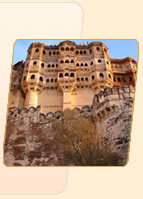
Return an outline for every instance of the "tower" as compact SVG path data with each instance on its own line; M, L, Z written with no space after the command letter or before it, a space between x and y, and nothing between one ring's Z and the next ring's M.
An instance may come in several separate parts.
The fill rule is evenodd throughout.
M42 75L42 69L43 65L41 61L42 59L42 57L45 53L44 49L43 51L44 45L45 44L41 44L37 43L38 44L33 44L29 47L28 52L28 54L25 62L21 86L25 94L25 100L24 107L27 108L32 107L30 106L37 107L38 105L38 95L44 88L44 79Z

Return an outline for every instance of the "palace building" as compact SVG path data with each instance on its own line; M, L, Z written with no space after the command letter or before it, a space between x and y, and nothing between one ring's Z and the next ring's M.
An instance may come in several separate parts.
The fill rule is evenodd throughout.
M85 106L91 106L95 95L107 87L112 88L112 87L135 86L137 67L137 62L133 59L128 57L123 59L113 59L109 57L108 49L107 46L100 42L93 42L86 45L78 45L74 42L70 41L64 41L57 45L50 46L40 43L32 43L28 49L26 60L19 62L12 67L12 77L8 108L12 111L17 108L20 109L40 106L40 112L45 114L49 112L63 111L67 108L73 109L76 108L81 108Z

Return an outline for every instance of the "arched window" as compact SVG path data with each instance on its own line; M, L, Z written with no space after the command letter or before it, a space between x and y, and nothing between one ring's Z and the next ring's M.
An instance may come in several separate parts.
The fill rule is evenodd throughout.
M90 65L93 65L93 62L91 62Z
M69 47L65 47L67 48L64 50L69 51Z
M72 51L74 51L74 48L72 47L69 49Z
M61 51L64 51L64 47L61 47Z
M39 52L39 51L38 47L35 51L35 52Z
M53 82L53 79L51 79L51 82Z
M104 47L104 52L107 53L107 51Z
M86 76L85 81L88 81L88 78Z
M133 79L130 75L129 79L131 83L133 80Z
M125 84L126 80L125 77L124 79L123 77L122 80Z
M65 76L68 77L69 75L69 73L65 73Z
M120 66L119 65L120 69L124 69L122 68L124 67Z
M117 79L118 82L121 82L121 80L119 76Z
M72 73L71 72L70 77L74 77L74 73Z
M84 54L87 54L86 50L84 50Z
M52 67L55 67L54 63L53 65L52 63Z
M100 51L100 48L98 47L95 49L98 51Z
M78 76L77 80L79 83L80 80Z
M37 65L37 62L35 61L34 60L33 65Z
M41 66L44 67L44 63L41 63Z
M106 62L109 66L109 62L107 61Z
M88 66L87 62L86 64L85 62L85 66Z
M50 64L48 64L47 67L50 68Z
M102 73L100 73L99 76L100 78L104 78L104 74Z
M46 53L44 49L43 52L44 56Z
M71 63L74 63L74 60L72 58Z
M114 82L116 82L116 78L114 76Z
M76 54L79 54L79 51L76 51Z
M69 63L69 60L65 60L65 63Z
M83 53L81 50L80 52L81 56Z
M96 79L95 78L94 74L93 76L92 74L92 80Z
M61 79L63 77L63 73L60 73L59 76Z
M111 80L111 75L109 74L108 75L108 76Z
M24 76L23 79L23 81L26 80L26 76Z
M39 79L42 83L43 81L43 77L41 75Z
M60 63L64 63L64 61L62 60L60 60Z
M92 53L92 49L90 49L90 55Z
M83 66L83 63L81 63L81 66Z
M57 52L53 51L53 55L57 54L55 53Z
M101 63L102 62L101 59L98 59L98 63Z
M51 55L51 50L49 53L50 57Z
M31 79L35 79L35 75L31 75Z
M48 84L49 80L49 79L47 79L46 81Z
M57 82L57 79L55 79L55 82Z
M84 80L84 78L81 78L82 83Z
M79 64L79 63L77 63L76 65L78 68Z
M59 51L57 51L57 55L59 55Z
M56 64L56 67L58 67L58 64Z

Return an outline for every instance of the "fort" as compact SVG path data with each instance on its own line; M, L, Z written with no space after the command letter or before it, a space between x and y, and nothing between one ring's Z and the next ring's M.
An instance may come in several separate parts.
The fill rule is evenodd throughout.
M131 85L135 86L137 66L136 60L128 57L124 59L111 59L108 53L108 49L102 42L95 42L85 45L77 45L76 43L69 41L65 41L56 46L46 46L45 44L37 43L30 44L25 62L19 62L12 67L12 82L9 100L9 109L13 110L16 108L25 108L41 106L41 112L45 114L49 112L63 111L67 108L73 109L76 108L81 108L84 106L91 106L95 94L107 87L111 88L115 86Z
M25 62L19 62L12 67L12 71L7 120L6 133L4 147L4 163L8 166L60 166L64 165L69 166L75 166L73 162L67 162L64 158L61 151L55 151L55 146L49 147L49 140L54 139L54 133L53 124L63 118L63 111L68 108L76 111L85 117L91 119L95 126L95 133L102 134L105 140L113 144L115 152L123 155L123 161L119 164L124 165L127 163L131 126L135 88L137 65L135 60L128 57L124 59L111 59L108 53L108 49L103 43L97 42L93 42L87 45L77 45L73 42L69 41L65 41L56 46L45 46L45 44L33 43L28 49L28 54Z

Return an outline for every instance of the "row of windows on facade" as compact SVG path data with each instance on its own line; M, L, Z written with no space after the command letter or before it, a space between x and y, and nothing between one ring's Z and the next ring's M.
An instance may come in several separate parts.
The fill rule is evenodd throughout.
M119 65L121 66L115 65L116 66L112 65L112 69L115 69L113 68L117 69L121 69L122 71L123 67L123 66ZM127 67L124 66L124 69L126 68L129 69L130 65L125 66Z
M103 73L99 73L99 77L103 79L104 78L104 74ZM63 73L60 73L59 76L59 78L63 78L64 77ZM74 77L74 73L72 73L71 72L70 77ZM95 77L93 74L91 78L92 78L93 81L95 78ZM65 76L69 76L69 73L65 73ZM78 77L77 76L77 81L80 81L80 78ZM88 77L87 78L86 76L85 81L88 81ZM84 81L84 78L81 78L81 82L82 81ZM110 79L111 77L110 73L109 75L108 75Z
M48 79L46 80L47 84L49 82L57 82L57 78L55 79L51 78L53 79ZM40 75L39 79L42 83L43 81L43 77L41 76ZM31 79L35 79L35 75L31 75L30 78ZM26 76L24 76L23 80L26 80Z
M59 76L59 78L63 78L64 76L67 77L75 77L75 74L73 73L69 73L71 74L67 73L63 74L64 73L60 73ZM104 78L104 74L103 73L99 73L99 77L102 78ZM46 81L47 82L54 82L54 79L49 80L48 78ZM31 75L30 79L35 79L35 75ZM43 77L41 76L40 75L39 80L43 82ZM92 78L93 81L95 78L95 77L93 74L91 78ZM109 74L108 75L108 76L111 80L111 75ZM26 80L26 76L24 76L23 80ZM85 81L88 81L88 79L86 76ZM80 78L77 78L77 81L80 81ZM81 78L81 81L84 81L84 78ZM57 82L57 79L55 79L55 82Z
M62 74L64 73L60 73L59 76L61 79L63 76L70 77L68 76L73 77L75 76L74 73L70 73L69 75L69 73L65 73L65 75ZM57 79L53 80L55 79L48 80L50 79L47 79L46 82L55 82L53 81L57 82ZM104 78L104 74L102 73L100 73L99 76L100 78ZM30 79L35 79L35 75L31 75ZM39 78L40 81L43 81L43 77L41 75ZM95 77L93 74L92 79L92 80L96 78ZM88 81L88 77L87 78L86 76L85 81ZM77 78L77 81L80 81L80 78ZM81 78L81 81L84 81L84 78ZM22 79L25 80L26 80L26 76Z
M114 82L125 82L123 83L127 82L127 78L121 77L123 78L119 77L116 77L118 78L114 77ZM130 75L129 80L131 83L133 80L133 79Z
M62 60L60 60L61 65L62 64L67 63L74 63L74 62L73 58L72 60L68 61L70 60L65 60L65 62ZM77 63L76 65L77 67L80 66L88 66L88 63ZM54 66L58 67L58 64L49 64L47 65L48 69L50 67L56 67ZM98 59L98 63L102 63L102 60L100 59ZM35 61L34 60L33 65L37 65L37 61ZM43 67L46 65L43 63L41 63L41 66ZM93 65L93 62L90 62L90 65ZM108 63L110 62L106 61L107 64L110 64Z
M76 65L77 67L80 66L88 66L88 63L77 63ZM102 60L100 59L98 59L98 63L102 63ZM90 65L93 65L93 62L90 62ZM107 63L108 64L109 64L108 60Z
M73 58L71 61L67 60L63 61L65 60L60 60L61 65L62 64L67 63L74 63L74 62ZM76 66L81 66L79 65L84 66L84 63L77 63ZM98 63L102 63L102 60L100 59L98 59ZM93 62L90 62L90 65L93 65ZM85 62L85 66L88 66L87 62L86 64ZM109 66L109 62L107 61L106 62Z
M88 49L90 50L77 50L76 49L75 54L79 54L81 55L84 54L82 55L88 54L88 51L90 55L92 53L92 49ZM75 50L72 46L71 48L67 47L66 48L62 47L61 48L60 50L63 51L74 51ZM97 52L98 51L101 51L100 47L96 47ZM104 47L104 52L108 52L107 51Z
M127 65L126 67L125 65L123 69L123 66L122 66L114 65L116 66L112 66L112 69L116 68L114 69L121 69L119 70L126 69L130 69L128 68L136 69L136 66L132 65L134 66Z
M126 82L126 78L121 78L119 77L115 78L114 76L114 82L119 81L117 82L121 82L121 81L125 83ZM64 73L66 74L64 76L68 77L71 76L69 77L74 77L74 73L68 74L70 73ZM57 82L57 79L54 80L54 79L49 80L48 78L46 81L47 82ZM100 78L104 78L104 74L102 73L100 73L99 76ZM77 81L84 81L84 78L81 78L81 80L78 76ZM39 79L42 83L43 81L43 77L41 76L40 75ZM63 73L60 73L59 76L60 78L64 78L63 77ZM133 80L133 79L130 75L129 80L131 83ZM31 79L35 79L35 75L31 75L30 79L31 77ZM93 76L92 74L92 80L96 79L95 78L94 74ZM111 80L111 75L109 74L108 75L108 76ZM85 81L88 81L88 77L87 78L86 76ZM22 79L25 80L26 80L26 76Z
M60 50L63 51L71 51L71 52L75 51L75 54L79 55L77 54L84 55L88 53L88 51L86 50L76 50L76 52L74 47L68 48L70 47L63 48L65 47L61 47ZM52 55L58 55L59 53L59 51L50 51L47 53L51 56ZM38 47L35 51L37 53L40 51ZM44 51L43 49L43 55L47 54L46 53L45 49ZM98 47L95 48L97 49L95 50L100 51L100 48ZM90 49L89 52L90 55L92 53L92 49ZM105 48L104 50L106 52L107 52ZM29 50L29 55L31 53Z
M47 66L48 68L53 67L58 67L58 64L48 64ZM35 61L34 60L33 65L37 65L37 61ZM43 63L41 63L41 66L44 67L46 65Z
M53 52L49 51L49 55L58 55L59 53L59 51L51 51ZM44 49L43 51L43 55L46 55L46 51ZM35 51L37 54L39 51L38 47Z
M64 77L65 76L67 77L71 76L69 77L74 77L75 76L74 73L70 73L69 75L69 73L65 73ZM35 79L35 75L31 75L30 78L31 79ZM43 77L41 76L40 75L39 80L43 82ZM50 82L48 81L54 82L54 80L52 79L50 80L48 79L45 81ZM60 73L59 76L59 77L63 77L63 74L64 73ZM23 80L26 80L26 76L25 77L24 75ZM57 79L55 79L55 82L57 82Z

